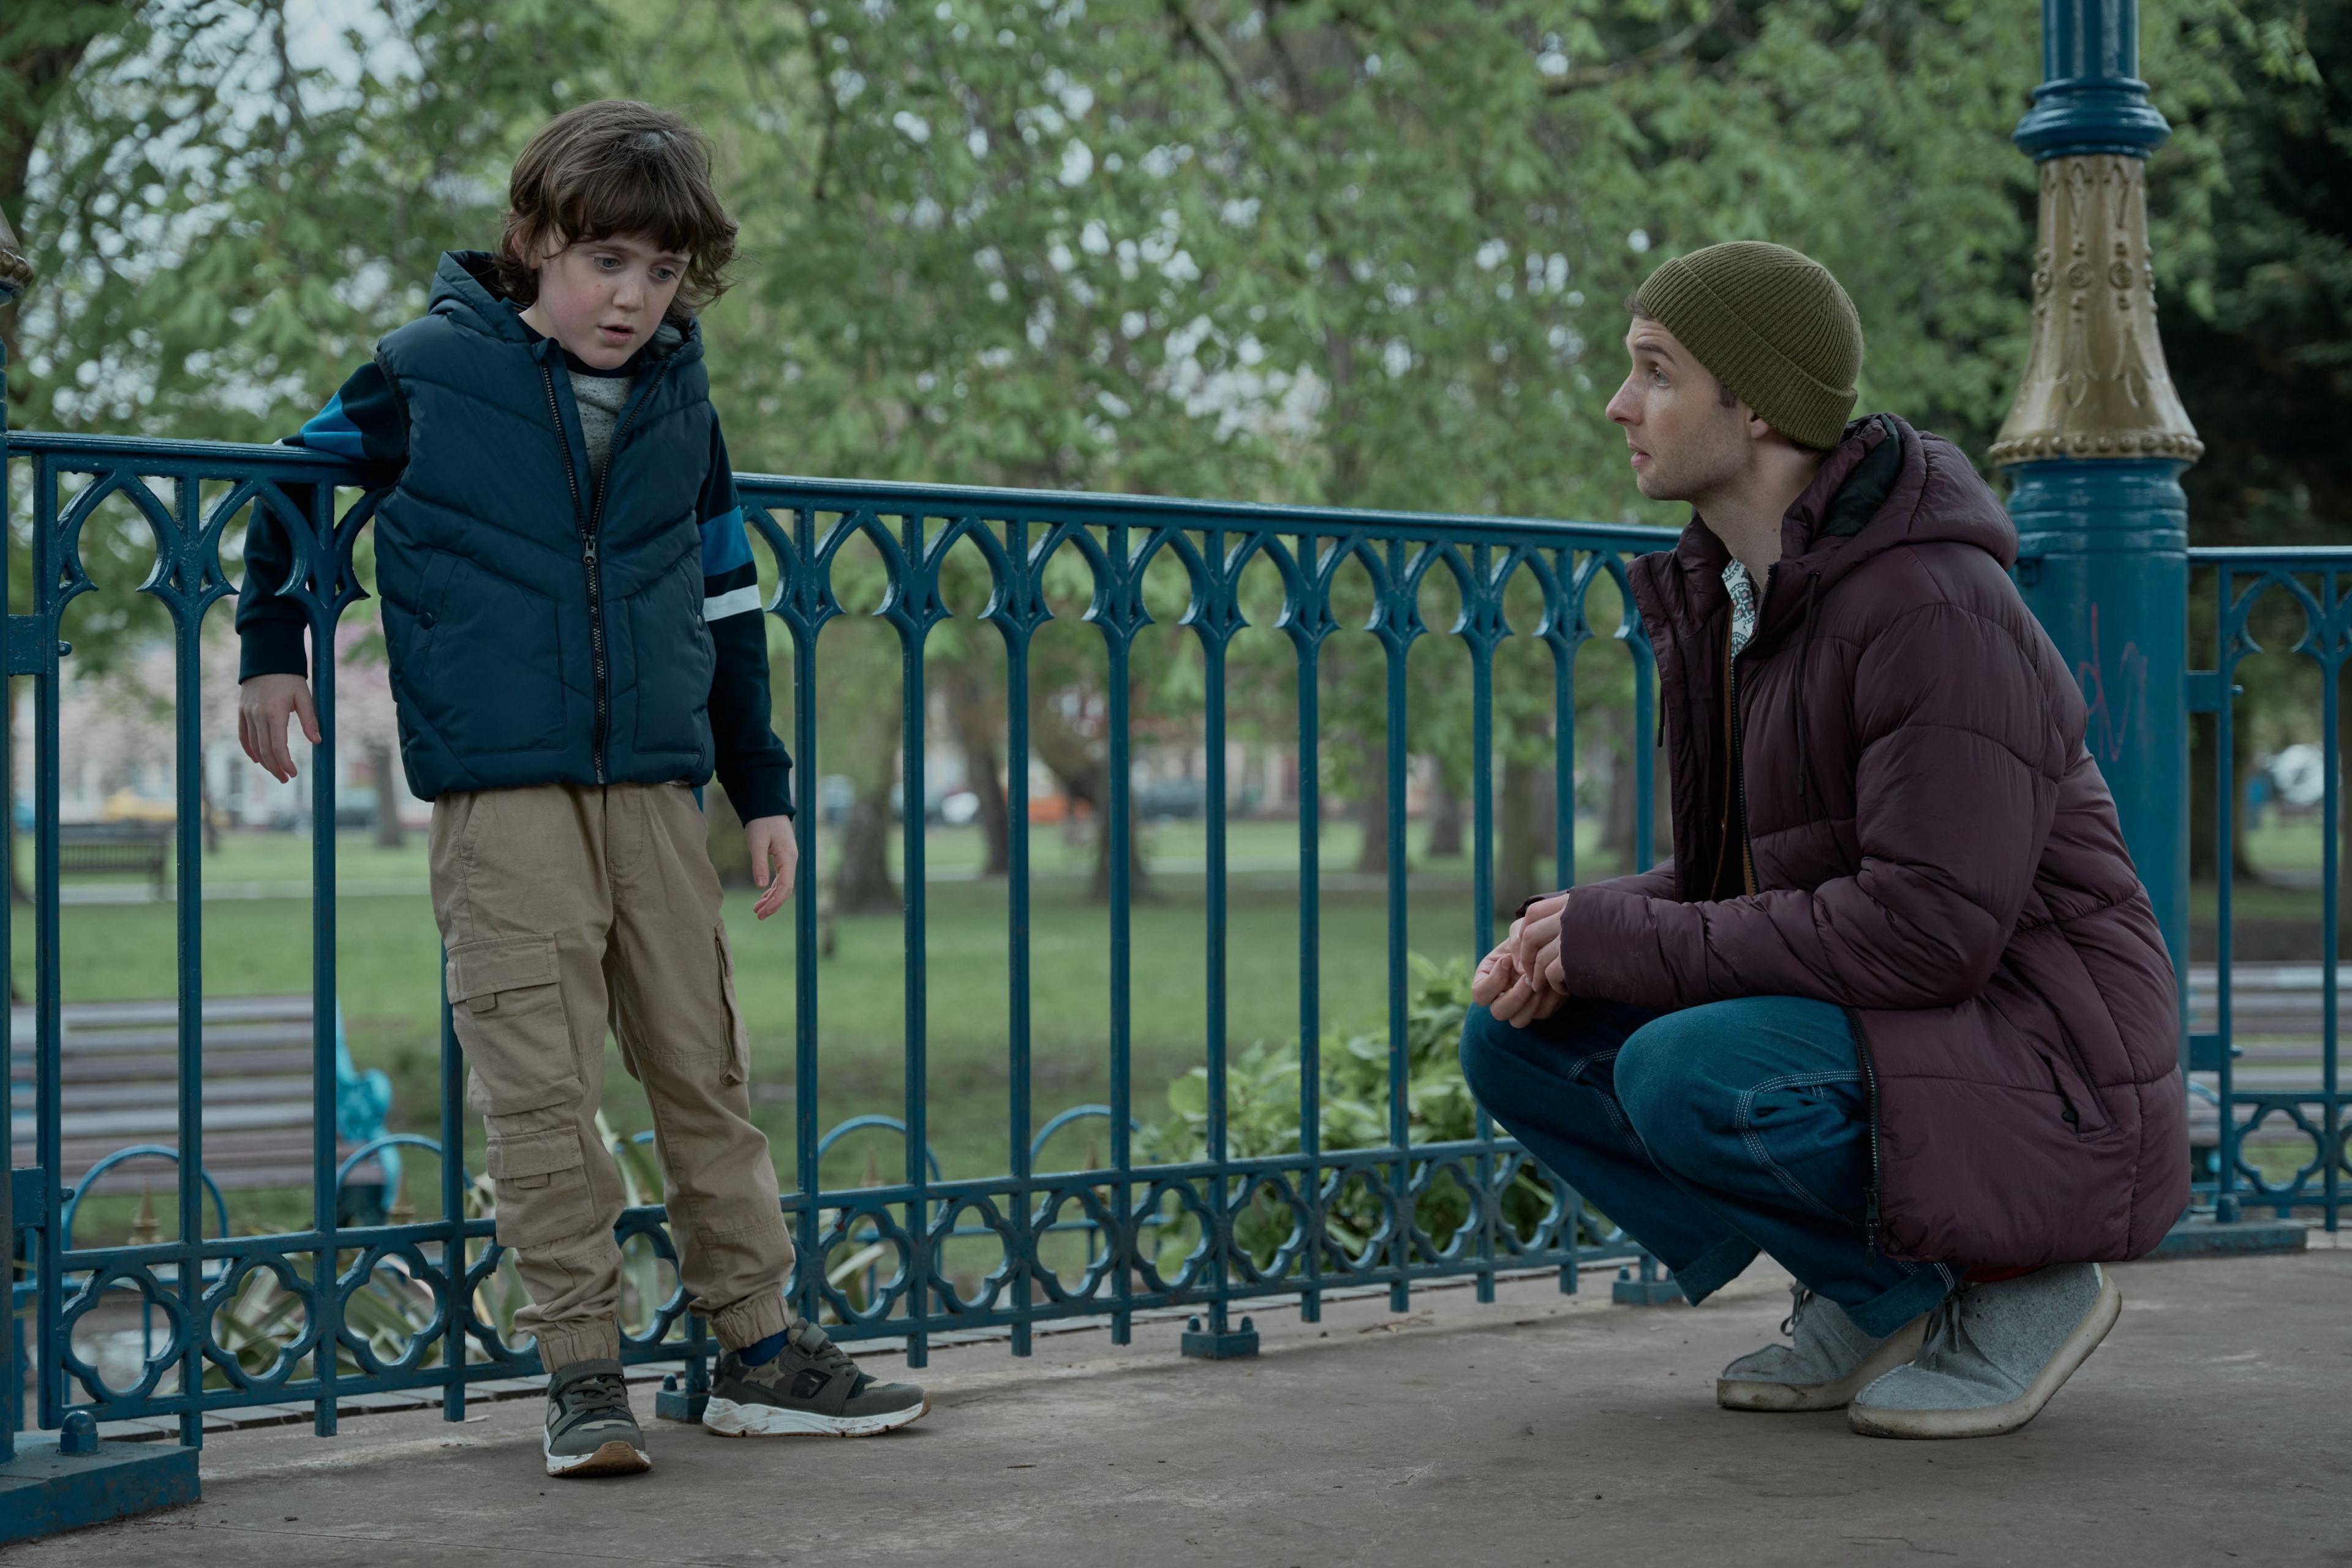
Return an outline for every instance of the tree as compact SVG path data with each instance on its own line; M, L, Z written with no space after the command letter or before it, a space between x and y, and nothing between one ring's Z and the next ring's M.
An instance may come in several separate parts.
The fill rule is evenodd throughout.
M30 427L274 440L311 414L380 333L421 310L436 256L460 235L486 236L494 223L516 137L578 91L607 41L598 4L545 7L526 0L376 0L347 42L361 68L353 80L293 49L287 0L16 0L0 26L0 54L31 65L0 89L0 183L41 279L11 323L11 419ZM143 530L112 508L81 539L98 595L77 612L76 659L101 668L162 633L161 607L132 592L152 553Z
M1617 377L1623 297L1663 256L1727 237L1772 237L1822 257L1854 295L1869 335L1863 405L1895 407L1981 451L2006 405L2026 336L2032 171L2005 145L2034 61L2014 0L1093 0L1083 5L743 4L548 7L530 0L387 0L363 14L357 79L298 58L282 0L104 5L21 0L0 28L6 47L79 48L4 102L24 156L22 214L49 279L23 321L26 422L53 426L270 437L317 405L371 337L416 310L435 250L492 233L506 162L545 112L606 90L697 106L743 232L743 285L706 318L715 396L743 468L1678 523L1634 498L1601 406ZM2340 302L2341 213L2324 177L2341 101L2301 77L2263 77L2338 21L2297 22L2284 0L2185 0L2148 30L2147 71L2181 131L2152 172L2169 326L2194 313L2233 339L2213 357L2333 342L2278 300ZM1386 777L1386 655L1367 637L1325 642L1325 761L1334 793L1359 802ZM1539 854L1539 770L1551 763L1549 657L1497 660L1496 699L1510 865ZM1468 791L1465 660L1413 658L1405 747ZM1190 736L1200 648L1139 639L1129 699L1142 735ZM877 798L898 773L896 727L857 722L862 695L821 702L822 746ZM1287 683L1288 647L1259 637L1234 649L1236 735L1286 744L1295 721L1262 694ZM1033 688L1049 724L1102 710L1105 661L1047 649ZM1623 665L1587 654L1573 693L1580 736L1629 760L1639 738L1602 723L1628 695ZM2324 519L2328 470L2269 456L2231 483L2240 496L2308 489ZM978 777L995 723L958 668L940 674ZM153 632L134 603L78 643L93 663ZM2300 350L2289 397L2341 396L2322 360ZM2230 438L2202 405L2193 340L2177 351L2193 410ZM1353 576L1338 591L1343 625L1363 626L1370 599ZM1065 777L1087 787L1095 739L1081 734ZM2260 216L2214 200L2269 180ZM2231 466L2211 458L2191 485L2222 484Z
M2352 23L2340 7L2305 8L2259 0L2239 10L2189 16L2177 24L2178 47L2215 60L2227 75L2166 101L2185 154L2157 183L2152 200L2180 215L2159 249L2158 295L2168 363L2207 451L2184 477L2192 541L2200 544L2291 546L2342 542L2352 510L2352 454L2336 436L2352 412L2352 153L2342 132L2352 113ZM2255 744L2315 739L2318 671L2264 660L2243 668L2231 776L2245 777ZM2210 877L2217 867L2214 811L2204 802L2191 816L2191 874ZM2192 731L2191 781L2200 787L2214 776L2214 728L2201 722ZM2192 657L2204 663L2214 645L2213 605L2201 595L2192 601ZM2273 618L2266 647L2287 647L2303 630L2291 612ZM2240 811L2233 864L2242 877L2256 872Z

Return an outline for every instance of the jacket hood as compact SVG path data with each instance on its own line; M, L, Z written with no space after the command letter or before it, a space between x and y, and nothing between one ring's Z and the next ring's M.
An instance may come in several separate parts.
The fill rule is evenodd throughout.
M428 302L428 314L447 316L486 334L530 349L534 336L520 319L520 310L499 283L495 258L485 250L446 251L437 267ZM685 350L692 350L684 363L701 354L702 345L698 321L688 320L683 327L665 319L644 351L650 362L667 359Z
M1895 415L1880 413L1853 421L1783 519L1782 557L1774 574L1804 590L1767 595L1752 646L1760 650L1808 617L1812 602L1864 563L1894 548L1950 542L1981 548L2006 570L2015 565L2018 534L2004 508L1958 447L1939 436L1918 431ZM1730 552L1696 512L1672 552L1654 558L1660 570L1636 573L1636 594L1688 637L1730 608L1720 581Z

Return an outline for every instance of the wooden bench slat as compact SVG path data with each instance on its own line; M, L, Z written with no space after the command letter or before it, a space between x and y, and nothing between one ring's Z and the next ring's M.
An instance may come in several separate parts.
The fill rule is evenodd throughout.
M150 1106L176 1108L182 1099L176 1082L152 1079L121 1085L65 1085L59 1095L61 1113L67 1122L86 1112ZM234 1079L206 1082L202 1101L207 1109L219 1105L247 1103L310 1104L311 1083L308 1074L295 1076ZM28 1090L21 1089L12 1098L13 1109L21 1119L35 1114L34 1098Z
M314 1007L309 994L206 998L202 1007L202 1108L205 1168L224 1189L309 1188L313 1177ZM59 1091L62 1167L75 1183L97 1162L130 1144L176 1145L181 1105L178 1004L173 998L68 1004L60 1010ZM33 1012L12 1007L11 1112L19 1147L32 1144L37 1071ZM109 1173L100 1184L108 1191L171 1187L176 1179L170 1161L156 1157L131 1161ZM364 1181L381 1175L372 1160L357 1177ZM353 1146L339 1142L337 1161L348 1157Z
M63 1087L163 1081L177 1084L177 1057L160 1055L152 1057L93 1060L65 1058L59 1081ZM247 1079L285 1077L310 1078L313 1060L308 1051L291 1052L275 1048L266 1052L205 1054L203 1078L209 1083ZM11 1073L11 1081L18 1092L29 1092L37 1076L26 1067Z
M176 1026L99 1032L68 1029L61 1037L60 1053L111 1054L146 1050L176 1050L180 1039ZM315 1037L308 1021L297 1023L263 1023L243 1026L205 1026L201 1037L207 1046L297 1046L309 1049ZM14 1054L21 1058L34 1055L35 1042L29 1035L15 1041Z

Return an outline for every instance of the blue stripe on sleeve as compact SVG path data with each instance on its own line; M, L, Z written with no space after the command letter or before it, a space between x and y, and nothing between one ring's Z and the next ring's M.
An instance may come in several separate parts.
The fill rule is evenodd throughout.
M296 443L309 448L355 460L364 458L363 438L360 428L344 410L341 395L339 391L320 412L304 424L296 438Z
M715 577L751 563L753 559L742 517L740 506L706 521L702 525L702 553L703 572L706 577Z

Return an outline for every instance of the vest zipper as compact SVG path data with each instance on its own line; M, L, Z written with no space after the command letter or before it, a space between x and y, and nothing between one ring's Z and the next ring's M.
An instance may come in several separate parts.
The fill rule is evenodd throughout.
M597 718L594 753L595 783L605 784L604 741L607 677L593 519L583 513L576 471L569 442L569 432L562 421L552 374L544 357L540 363L552 422L562 453L576 524L581 527L591 623L592 659Z
M594 656L596 706L596 774L600 785L606 780L606 752L609 743L609 681L604 644L600 567L598 554L602 509L611 474L618 459L622 442L638 410L648 401L669 365L667 359L656 363L625 409L610 440L603 470L597 477L584 541L584 559L591 605L592 648Z
M608 782L606 754L609 742L609 672L604 632L599 547L601 512L608 481L624 434L668 367L667 359L657 363L641 389L632 398L614 433L602 473L598 477L591 505L583 519L576 471L550 366L543 358L540 363L552 423L559 440L576 522L581 524L581 538L589 607L595 709L594 766L596 783L601 786Z

